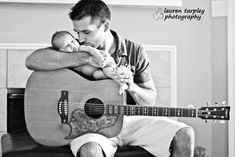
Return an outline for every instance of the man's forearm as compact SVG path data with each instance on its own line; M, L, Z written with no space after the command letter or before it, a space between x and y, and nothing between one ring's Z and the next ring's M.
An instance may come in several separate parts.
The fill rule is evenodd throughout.
M132 97L138 105L151 105L149 106L155 105L156 101L157 94L155 90L150 88L145 88L138 86L140 85L134 84L133 85L132 90L128 92L130 93Z
M75 67L89 63L88 62L88 61L91 57L90 55L84 52L80 52L66 53L57 51L50 48L46 48L42 49L39 49L35 51L30 55L27 57L26 62L26 67L32 70L54 70L58 69L71 67Z

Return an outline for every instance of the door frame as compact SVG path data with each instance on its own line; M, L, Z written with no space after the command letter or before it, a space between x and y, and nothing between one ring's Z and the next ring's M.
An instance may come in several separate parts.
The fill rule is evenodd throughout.
M228 53L227 57L228 61L228 104L230 105L231 109L230 113L230 117L228 133L229 137L228 136L229 148L229 157L233 157L235 156L235 152L234 148L235 144L235 134L234 136L235 130L235 119L234 121L235 115L234 117L235 109L235 105L234 107L235 101L235 53L234 55L235 49L235 44L234 46L235 40L235 10L234 12L235 6L235 2L232 0L228 0L227 6L228 8L227 28L228 49Z

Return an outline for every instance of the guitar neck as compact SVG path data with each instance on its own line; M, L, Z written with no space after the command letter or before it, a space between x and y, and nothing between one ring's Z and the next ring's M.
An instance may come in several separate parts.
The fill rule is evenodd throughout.
M107 104L109 105L105 105L105 110L104 110L106 115L127 115L131 116L135 115L152 116L157 116L174 117L189 117L196 118L197 116L197 109L182 108L166 107L145 106L126 105L113 105Z

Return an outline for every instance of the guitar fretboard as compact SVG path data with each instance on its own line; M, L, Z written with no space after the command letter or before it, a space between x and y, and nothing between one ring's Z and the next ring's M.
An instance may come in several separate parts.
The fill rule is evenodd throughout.
M161 107L147 106L143 106L125 105L112 105L108 104L110 105L105 105L105 114L108 115L131 115L129 116L138 115L154 116L158 116L177 117L192 117L196 118L197 116L197 109L182 108L166 107Z

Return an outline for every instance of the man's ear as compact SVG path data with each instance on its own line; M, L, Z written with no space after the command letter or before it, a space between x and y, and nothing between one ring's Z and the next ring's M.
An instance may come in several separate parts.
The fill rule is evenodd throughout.
M110 27L110 23L111 24L110 20L105 20L104 25L104 29L105 33Z

